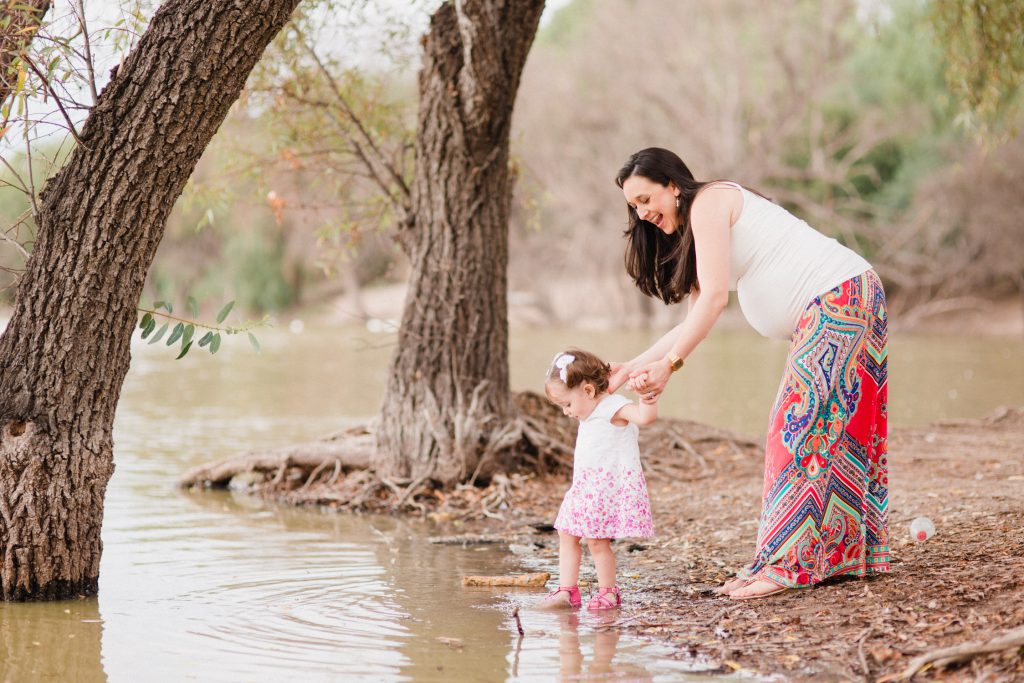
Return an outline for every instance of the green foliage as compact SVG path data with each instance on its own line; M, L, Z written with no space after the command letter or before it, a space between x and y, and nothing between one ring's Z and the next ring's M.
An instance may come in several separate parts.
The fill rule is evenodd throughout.
M969 129L984 135L1008 116L1019 100L1017 95L1024 78L1024 0L933 0L931 16L947 59L945 76L949 89L961 104L959 122Z
M554 12L547 24L537 33L536 40L541 45L567 50L571 49L581 36L586 25L588 17L593 11L595 4L595 0L572 0L568 3Z
M245 332L254 350L259 354L260 346L257 339L251 330L268 324L268 317L254 322L246 322L239 326L221 326L233 309L235 302L231 301L222 306L216 317L216 324L205 323L198 320L198 307L194 298L188 295L187 304L192 314L191 320L173 316L173 304L168 301L156 301L151 309L139 309L142 315L138 325L142 339L149 339L149 344L157 344L173 322L174 326L166 342L166 347L173 347L177 344L180 349L176 359L184 358L192 347L195 333L198 328L207 330L196 344L200 348L207 347L211 354L215 354L220 349L222 338L221 334L233 335ZM159 318L165 320L162 326L153 334Z
M298 297L297 286L287 278L291 273L298 281L302 274L295 274L293 268L301 268L298 264L290 265L286 256L286 245L283 235L273 233L268 230L253 230L247 233L230 235L223 253L223 270L219 273L215 272L208 274L207 281L213 280L221 286L228 285L236 293L243 308L249 310L275 312L284 310L296 302Z
M796 187L819 203L830 204L838 200L857 200L845 203L847 216L862 223L891 220L892 212L908 209L922 180L934 172L936 166L945 163L949 148L959 137L955 126L956 107L945 86L943 53L924 5L913 0L897 0L885 6L889 13L850 29L861 33L851 36L854 47L844 64L843 75L822 105L824 139L804 138L791 148L785 165L809 171L803 180L779 181L782 186ZM847 168L845 176L829 179L812 169L812 154L827 150L834 168ZM857 231L856 235L838 236L872 257L875 246L865 231ZM837 140L847 140L840 144L829 144Z

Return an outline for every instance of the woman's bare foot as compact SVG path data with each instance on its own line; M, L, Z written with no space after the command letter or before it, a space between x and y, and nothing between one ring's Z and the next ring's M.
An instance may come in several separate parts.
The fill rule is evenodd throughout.
M766 597L772 595L788 590L788 588L767 580L759 579L745 586L736 589L729 593L729 597L735 599L754 599Z
M723 585L713 589L716 594L725 595L744 586L747 580L736 577L724 583Z

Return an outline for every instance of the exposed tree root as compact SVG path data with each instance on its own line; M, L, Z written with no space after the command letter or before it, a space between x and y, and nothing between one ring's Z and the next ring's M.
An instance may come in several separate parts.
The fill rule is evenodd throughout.
M1019 627L985 642L970 642L935 650L914 658L907 667L901 673L879 679L878 681L907 680L913 677L930 663L939 667L965 661L979 655L1015 649L1024 648L1024 627Z
M381 477L370 469L375 437L367 426L339 432L319 441L273 451L246 454L195 468L185 473L180 480L181 487L232 488L297 506L322 506L362 511L430 514L445 519L505 519L505 512L517 505L518 490L533 476L559 472L569 476L577 425L543 397L530 391L514 395L518 415L490 433L483 455L468 481L445 491L424 474L412 480ZM675 476L694 481L711 475L715 456L745 452L759 447L747 437L687 421L661 420L642 431L641 442L645 467L654 472L671 469ZM495 471L499 463L506 472Z
M312 485L321 474L329 467L333 468L327 480L336 481L342 471L369 469L374 445L373 435L365 427L356 427L330 435L318 441L272 451L262 451L245 454L190 469L179 480L180 486L187 488L197 487L220 488L228 486L231 480L242 475L266 475L272 473L280 482L289 469L307 470L306 485Z

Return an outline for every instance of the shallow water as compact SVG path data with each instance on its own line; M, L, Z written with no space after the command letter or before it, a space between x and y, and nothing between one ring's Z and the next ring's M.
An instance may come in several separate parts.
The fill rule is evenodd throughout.
M527 636L520 641L508 613L513 604L533 605L540 592L460 588L460 575L527 571L552 560L490 547L464 548L429 544L434 529L426 522L286 509L227 493L183 493L173 483L187 466L257 447L273 447L320 436L374 413L380 400L389 352L388 338L349 329L307 330L297 336L282 330L261 333L264 354L256 356L243 341L234 339L214 359L202 351L176 363L165 349L137 344L115 424L115 474L108 489L99 598L55 604L0 604L0 681L359 680L516 681L581 680L689 680L684 671L700 664L672 661L666 648L621 634L594 615L551 615L525 610ZM944 418L980 416L1001 403L1024 404L1024 343L1016 339L900 338L892 345L892 422L901 426ZM756 433L764 422L781 370L786 347L741 332L715 334L688 362L681 382L674 381L662 403L662 413ZM641 347L647 336L562 330L512 335L512 384L516 389L537 389L553 350L576 343L615 359Z

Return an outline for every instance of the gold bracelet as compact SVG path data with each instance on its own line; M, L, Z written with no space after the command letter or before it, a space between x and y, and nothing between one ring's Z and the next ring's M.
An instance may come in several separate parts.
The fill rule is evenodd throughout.
M684 360L677 355L673 354L668 354L666 358L669 361L671 370L674 373L684 367Z

